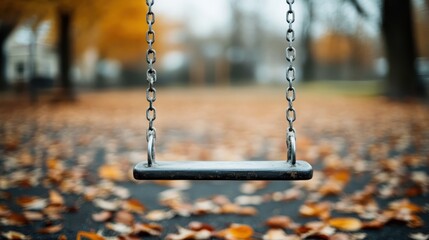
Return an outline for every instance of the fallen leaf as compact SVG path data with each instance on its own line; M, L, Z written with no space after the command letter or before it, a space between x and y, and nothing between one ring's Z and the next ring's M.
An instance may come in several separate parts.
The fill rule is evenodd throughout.
M26 209L31 210L40 210L44 208L48 205L47 199L45 199L35 196L19 196L16 201L18 205Z
M263 235L262 239L265 240L300 240L300 238L298 236L294 235L288 235L281 229L270 229Z
M15 231L7 231L9 232L2 233L2 236L6 238L6 239L15 240L24 240L31 239L31 237Z
M98 173L100 178L101 178L114 181L123 181L126 179L126 175L122 170L120 165L116 164L106 164L102 166L99 169Z
M56 239L59 240L67 240L67 239L66 235L63 234L61 235Z
M49 198L50 204L63 205L64 205L64 199L58 192L54 190L50 190L49 193Z
M250 181L243 183L240 188L240 190L242 193L249 194L253 194L259 190L264 189L268 184L268 182L266 181Z
M111 220L112 215L113 215L111 211L100 211L102 212L92 214L92 219L97 222L104 222L109 220L110 218Z
M19 214L15 213L11 213L5 218L0 219L2 224L12 226L23 226L28 224L30 222L24 217L26 216Z
M27 220L32 221L37 221L42 220L44 219L44 215L42 213L33 211L24 211L23 214Z
M76 240L104 240L106 239L102 236L96 233L90 232L80 231L77 233L77 237Z
M255 196L242 195L235 198L235 203L241 205L260 205L264 200L262 196L255 195Z
M152 236L160 236L162 232L163 229L161 225L153 223L135 223L133 227L133 234L148 234Z
M248 225L234 223L230 225L230 227L224 230L220 231L219 235L225 238L226 239L231 240L235 240L242 239L240 240L249 239L253 236L254 232L253 228Z
M93 200L94 205L104 210L110 211L114 211L118 209L120 205L120 201L115 200L113 201L109 201L102 199L101 199L97 198L99 199L94 199L94 202Z
M329 218L330 214L330 210L331 206L329 202L319 202L317 203L311 202L303 204L300 208L299 212L302 216L309 217L318 217L321 219L325 219Z
M362 229L362 223L359 219L355 218L347 217L340 217L338 218L333 218L328 220L329 225L340 230L345 231L357 231L361 229Z
M145 218L150 221L160 221L169 219L173 218L175 214L171 211L159 210L153 210L149 212L145 215Z
M389 204L389 208L393 210L407 210L413 213L418 213L422 211L422 208L419 206L410 202L408 199L399 199L401 200L394 201Z
M414 240L428 240L429 238L429 234L417 233L413 233L409 235L410 238Z
M116 213L114 218L114 222L119 223L123 223L121 224L127 225L129 226L134 224L134 218L133 214L130 213L126 211L122 210L117 212Z
M193 221L189 223L188 226L189 229L195 231L199 231L204 229L209 231L212 232L216 229L212 226L208 224L200 222L194 221Z
M280 228L282 229L289 228L295 224L293 222L289 217L285 216L273 216L266 220L265 225L266 225L270 228Z
M203 229L199 231L195 231L187 229L182 227L178 227L178 234L169 234L166 236L166 240L191 240L195 239L196 240L200 240L209 239L212 235L212 233L210 231Z
M62 230L63 229L63 225L61 224L57 224L59 225L53 225L44 227L37 230L38 233L43 234L49 234L56 233Z
M124 200L123 205L122 203L122 208L125 210L135 213L139 214L143 214L146 209L146 208L139 200L135 199L130 199L128 200Z
M11 212L9 208L8 207L8 206L1 204L0 205L0 217L4 216L8 216Z
M133 229L131 227L121 223L111 223L109 222L105 225L107 229L114 231L121 234L129 234L133 232Z

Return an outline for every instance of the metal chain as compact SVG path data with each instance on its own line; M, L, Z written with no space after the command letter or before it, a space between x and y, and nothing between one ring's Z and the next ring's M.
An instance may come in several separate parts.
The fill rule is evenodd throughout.
M292 65L296 58L296 51L292 44L295 39L295 33L292 27L292 24L295 20L295 14L292 9L292 5L294 2L294 0L286 0L287 4L288 4L289 8L286 14L286 22L288 23L288 27L286 35L286 39L288 43L286 50L286 59L289 63L286 73L286 79L288 83L288 87L286 91L286 99L288 102L288 107L286 111L286 119L289 124L288 132L295 132L293 125L293 123L296 119L296 112L293 106L293 102L295 101L296 97L296 92L293 86L293 82L295 81L296 76L296 72L295 67Z
M157 79L156 71L154 68L154 64L156 61L156 52L153 47L153 45L155 42L155 33L153 29L153 26L155 22L155 15L152 9L154 4L154 0L146 0L146 4L148 7L148 11L146 15L146 21L148 25L148 30L146 35L146 39L148 46L146 54L146 60L148 67L146 74L147 79L148 83L148 87L146 91L146 98L149 103L149 106L146 111L146 118L149 123L147 131L146 136L148 143L148 153L151 152L151 154L148 154L148 158L149 166L154 161L155 155L154 151L149 151L149 148L154 150L154 144L156 137L156 130L154 126L154 122L156 118L156 110L154 106L154 102L156 101L156 90L154 84Z
M293 106L293 102L295 101L296 97L296 92L293 83L296 78L296 72L295 67L292 65L296 58L296 51L292 44L295 39L295 33L292 26L295 20L295 13L292 8L294 0L285 0L289 8L286 14L286 21L288 24L288 28L286 34L286 40L288 44L286 48L286 59L289 65L286 71L286 79L288 83L288 86L286 90L286 99L288 102L288 107L286 111L286 119L289 125L286 135L286 139L288 150L288 161L295 165L296 160L295 149L295 139L296 139L294 126L293 125L296 119L296 112Z

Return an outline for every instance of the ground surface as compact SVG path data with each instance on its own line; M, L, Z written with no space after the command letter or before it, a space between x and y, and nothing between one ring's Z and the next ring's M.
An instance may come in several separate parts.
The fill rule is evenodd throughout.
M313 180L304 182L277 182L175 181L135 182L131 181L131 169L135 163L146 160L145 111L147 104L143 90L81 94L76 104L54 104L42 103L32 106L3 98L0 107L0 230L3 238L62 239L99 239L122 236L122 239L192 239L196 238L261 239L429 239L428 173L429 155L429 107L419 103L394 103L378 97L360 96L348 96L300 91L296 102L298 158L308 160L315 169ZM282 88L240 88L234 89L161 89L157 96L157 160L226 160L285 159L285 124L284 113L287 106Z

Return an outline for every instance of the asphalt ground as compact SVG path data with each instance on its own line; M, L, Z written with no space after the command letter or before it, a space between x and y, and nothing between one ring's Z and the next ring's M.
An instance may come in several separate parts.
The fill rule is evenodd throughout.
M278 215L288 216L299 225L321 220L320 216L303 217L299 209L311 199L336 203L372 184L378 189L373 195L380 212L389 208L390 204L396 200L407 199L421 208L416 214L423 222L422 226L415 228L408 227L406 221L392 220L377 229L359 229L357 233L366 233L365 239L409 239L412 233L429 234L428 216L427 179L417 186L412 177L417 172L428 174L429 154L429 112L427 106L419 102L397 103L376 97L342 96L336 95L323 98L313 93L305 93L297 107L298 156L309 161L313 165L316 189L309 190L292 182L275 181L269 182L262 188L251 193L242 192L245 181L190 181L183 185L172 182L135 182L130 179L131 168L136 162L145 161L145 140L144 97L139 91L92 93L83 94L78 103L52 105L48 103L35 106L11 102L2 105L0 134L3 138L0 158L2 170L0 203L14 213L22 213L25 209L16 202L20 196L36 196L49 200L49 191L53 189L62 195L65 208L58 219L52 219L41 209L35 210L44 213L43 220L29 221L22 227L0 222L0 232L16 231L36 239L57 239L61 237L75 239L79 231L95 232L100 231L106 236L120 236L118 232L106 229L106 222L95 222L92 215L102 210L85 196L84 190L67 191L62 184L75 168L84 171L75 184L84 188L106 182L128 189L130 198L136 199L147 208L144 214L134 214L135 221L152 222L145 219L145 213L156 209L171 210L160 202L160 193L170 189L176 189L187 204L194 205L201 198L208 199L222 194L232 201L240 196L267 196L294 188L302 190L302 196L294 200L280 201L268 200L251 206L257 210L257 215L243 216L236 214L194 214L157 221L163 228L161 236L140 236L141 239L164 239L169 233L177 233L177 226L186 227L192 220L209 224L217 230L225 229L232 223L246 224L254 229L253 239L262 239L268 228L265 223L268 218ZM278 89L252 89L235 91L227 90L166 90L164 98L159 104L160 113L157 122L160 136L158 142L158 159L246 160L265 159L281 159L285 157L283 112L286 104L281 97L282 91ZM320 189L328 183L332 169L346 170L349 178L339 192L320 195ZM60 162L64 168L59 173L59 179L56 183L47 174L52 170L47 163L51 159ZM121 168L123 175L118 177L116 172L103 174L99 168L111 164ZM61 230L51 234L40 234L40 228L61 224ZM345 216L360 218L357 214L331 210L330 218ZM31 183L22 180L37 175L35 170L41 174ZM99 197L109 200L118 198L111 194ZM31 161L24 160L23 154L31 155ZM327 239L314 236L305 239ZM285 229L286 233L293 234L293 230Z

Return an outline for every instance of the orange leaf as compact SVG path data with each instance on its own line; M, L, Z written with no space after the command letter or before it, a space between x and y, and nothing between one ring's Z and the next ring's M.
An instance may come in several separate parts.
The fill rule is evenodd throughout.
M139 200L135 199L131 199L124 201L123 208L125 210L136 213L141 214L146 210L146 208Z
M361 229L363 225L362 226L362 222L359 219L350 217L340 217L338 218L333 218L328 221L329 225L340 230L345 231L356 231Z
M231 236L233 240L234 239L247 239L251 238L254 232L253 228L247 225L239 224L232 224L227 230L227 236Z
M273 228L289 228L293 223L291 219L289 217L285 216L272 216L271 218L267 219L265 223L268 227Z
M59 225L54 225L45 227L38 230L37 232L41 234L49 234L56 233L62 230L63 229L63 225L61 224L57 224Z
M328 202L321 202L317 203L307 203L301 206L299 210L299 211L302 216L311 217L318 217L322 219L325 219L329 217L330 215L330 203Z
M1 219L1 223L5 225L16 226L23 226L28 224L29 223L27 219L26 219L24 215L19 214L15 213L12 213L8 215L7 218L5 218Z
M417 213L422 211L422 208L419 206L411 202L407 199L402 199L390 203L389 206L390 209L395 210L408 210L408 211Z
M99 177L110 180L117 181L121 181L125 180L126 176L119 165L113 164L107 164L100 167L98 173L99 173Z
M101 236L96 233L90 232L80 231L77 233L77 237L76 240L85 240L83 239L92 240L104 240L105 238Z
M64 205L64 199L58 192L54 190L50 190L49 195L49 200L51 204L60 205Z

